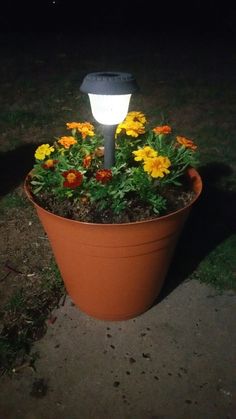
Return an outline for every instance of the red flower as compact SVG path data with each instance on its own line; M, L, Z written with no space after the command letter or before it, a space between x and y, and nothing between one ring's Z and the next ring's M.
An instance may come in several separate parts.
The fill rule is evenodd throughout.
M83 181L83 174L80 172L74 169L70 169L62 173L62 175L65 179L64 183L63 181L63 186L66 187L73 189L81 185Z
M52 170L56 167L54 167L56 163L57 165L58 161L59 160L47 159L42 165L42 166L44 169L48 169Z
M109 169L101 169L96 172L96 180L104 184L108 182L112 179L112 171Z

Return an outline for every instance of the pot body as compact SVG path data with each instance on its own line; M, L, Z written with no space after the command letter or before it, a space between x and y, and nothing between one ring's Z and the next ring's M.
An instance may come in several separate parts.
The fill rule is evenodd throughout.
M153 303L159 294L166 276L177 241L192 205L200 195L202 187L201 179L196 169L189 169L189 176L196 195L191 204L180 210L159 218L145 221L120 224L100 224L86 223L72 220L55 215L47 211L34 202L25 182L25 192L33 203L50 242L58 266L65 284L66 289L72 300L82 311L93 317L104 320L124 320L135 317L146 311Z

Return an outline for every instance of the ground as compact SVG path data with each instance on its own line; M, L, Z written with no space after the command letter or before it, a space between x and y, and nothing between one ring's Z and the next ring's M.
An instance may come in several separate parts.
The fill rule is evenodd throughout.
M1 37L2 58L0 123L1 129L0 160L1 181L0 222L0 256L1 340L0 417L6 419L65 419L115 418L136 419L233 419L236 415L233 403L235 388L232 365L235 351L234 313L235 301L235 199L236 195L235 166L235 74L236 58L229 42L219 39L198 40L174 39L130 36L129 40L124 38L108 39L103 35L97 43L92 35L88 38L57 33L43 36L11 35ZM201 200L194 209L183 233L161 296L155 305L140 317L124 322L102 322L89 317L77 308L66 294L46 236L32 206L24 194L23 185L24 178L32 166L35 147L42 142L49 142L62 133L67 121L91 119L88 101L78 90L84 74L99 70L129 71L135 75L142 89L131 101L132 110L145 111L151 121L164 115L175 128L196 141L202 154L200 170L204 186Z
M200 284L196 279L182 284L169 295L144 314L134 319L122 322L106 322L90 318L75 307L69 298L53 314L56 318L55 322L49 325L46 336L34 345L33 350L39 357L33 369L27 364L10 378L6 376L2 376L0 397L1 417L7 419L19 418L30 419L62 419L66 418L131 419L197 419L201 418L216 419L234 419L236 413L235 398L235 386L233 370L235 353L234 328L235 296L231 291L219 296L210 286Z

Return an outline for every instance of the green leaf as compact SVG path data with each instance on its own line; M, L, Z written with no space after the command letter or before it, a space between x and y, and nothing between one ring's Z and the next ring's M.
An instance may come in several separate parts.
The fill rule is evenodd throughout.
M42 189L43 185L39 186L38 188L34 189L34 193L36 194Z
M33 185L43 185L43 182L36 181L32 180L31 183Z

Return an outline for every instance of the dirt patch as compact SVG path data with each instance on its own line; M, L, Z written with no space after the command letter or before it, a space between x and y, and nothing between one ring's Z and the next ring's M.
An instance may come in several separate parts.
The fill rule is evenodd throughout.
M48 390L48 386L44 379L42 378L39 379L34 381L32 387L30 394L33 397L38 398L42 398L45 396L46 396Z
M32 342L41 338L47 330L47 322L53 321L50 317L51 310L57 305L64 292L62 281L55 265L54 259L46 236L36 216L32 207L27 201L20 186L15 193L19 200L18 207L9 208L9 201L2 201L1 210L2 220L0 224L0 234L2 238L0 245L0 291L1 299L0 322L0 340L1 374L12 368L17 368L26 361L31 362L28 357Z

